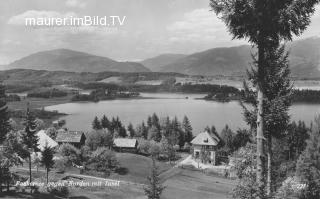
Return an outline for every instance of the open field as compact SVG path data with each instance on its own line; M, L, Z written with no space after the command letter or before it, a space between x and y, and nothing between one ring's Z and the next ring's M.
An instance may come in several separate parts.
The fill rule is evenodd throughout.
M186 199L206 199L210 198L215 199L227 199L230 192L235 185L237 181L214 176L207 175L199 171L194 171L183 169L177 168L173 168L176 170L174 175L165 180L164 184L166 188L163 195L165 199L181 198Z
M165 163L159 162L157 164L161 173L160 177L166 189L163 193L163 199L174 199L178 198L189 199L206 199L210 198L219 199L227 199L228 194L235 185L236 181L212 175L207 175L199 171L177 168ZM127 173L122 175L118 174L112 174L108 179L120 180L119 186L97 186L75 187L69 187L70 194L69 198L94 199L102 199L106 198L115 199L145 199L143 187L147 183L146 179L149 174L151 162L150 158L139 155L127 153L117 153L117 159L119 160L121 167L128 169ZM91 184L95 182L100 182L104 183L107 179L104 178L85 175L80 174L78 169L69 169L63 174L58 174L52 171L49 178L53 181L69 176L69 180L80 180ZM28 169L27 165L22 166L14 169L15 173L28 179ZM39 180L44 181L45 175L43 168L40 168L38 172L33 168L33 176ZM3 198L42 198L25 194L20 194L15 196L6 196ZM49 196L45 198L55 198Z
M117 159L119 162L121 167L126 169L127 174L123 175L117 174L118 173L113 173L109 178L123 180L127 180L132 182L141 183L145 184L146 182L147 177L150 173L151 165L152 167L152 163L151 158L140 155L128 153L117 153L116 155ZM169 164L164 162L158 162L157 165L159 169L160 173L161 173L173 167Z

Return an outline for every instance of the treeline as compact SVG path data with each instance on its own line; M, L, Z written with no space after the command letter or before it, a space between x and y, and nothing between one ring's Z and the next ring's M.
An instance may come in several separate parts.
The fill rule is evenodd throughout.
M189 119L185 116L181 123L176 116L172 120L168 117L160 118L155 113L148 117L146 123L143 121L135 127L130 123L126 128L118 117L109 120L105 115L100 119L96 116L92 123L92 128L96 131L87 135L87 144L93 148L105 146L104 145L96 144L97 140L103 140L102 143L114 143L108 139L111 139L118 137L126 138L125 137L138 139L139 144L138 149L141 154L148 155L153 155L159 159L171 161L177 159L176 150L184 150L188 151L190 148L190 143L193 138L192 129Z
M92 123L92 128L96 130L106 129L110 131L116 137L130 137L141 138L149 140L153 140L157 142L160 142L162 138L166 138L170 137L170 140L174 142L174 145L178 145L182 148L185 143L190 143L193 138L192 131L192 127L189 120L187 116L184 116L183 120L179 121L177 117L170 119L169 117L159 118L157 114L155 113L147 117L147 123L143 121L135 127L130 123L126 128L118 117L114 118L113 116L110 121L105 115L100 119L97 117L95 117Z
M52 89L43 91L31 92L27 94L27 97L42 98L47 98L60 97L64 97L68 95L68 93L64 91L62 91L54 88Z
M134 84L130 85L121 85L106 83L97 82L85 83L79 83L74 86L81 88L82 89L96 89L100 88L113 91L120 91L143 92L173 92L196 93L218 93L216 92L233 93L237 94L240 92L237 88L230 86L223 85L201 84L189 84L191 83L185 84L171 82L168 78L168 80L163 82L163 84L159 85L138 85Z
M51 119L55 117L59 117L67 114L56 112L58 111L49 111L42 108L43 109L32 109L32 112L35 117L41 119ZM25 118L26 114L26 110L9 110L9 113L10 117L15 118Z
M140 95L138 92L127 92L111 90L107 90L103 88L98 88L100 89L96 89L90 92L90 94L78 94L74 95L71 99L71 101L96 101L113 99L120 98L127 98L136 97Z
M292 95L293 99L293 102L305 102L316 103L320 103L320 91L316 90L294 90Z

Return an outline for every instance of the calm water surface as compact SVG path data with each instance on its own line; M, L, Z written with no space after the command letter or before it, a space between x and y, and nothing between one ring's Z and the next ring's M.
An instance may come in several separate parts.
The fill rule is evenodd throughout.
M95 116L102 117L103 113L109 118L118 115L122 122L127 125L130 122L135 125L139 123L143 120L146 121L148 115L156 113L161 117L167 116L172 117L177 116L179 120L182 120L183 116L187 115L191 122L195 135L201 131L208 125L215 125L219 132L227 123L234 130L245 127L247 126L243 120L242 109L238 102L222 103L195 99L205 96L200 94L144 93L143 92L142 97L151 97L155 99L133 99L119 100L101 101L97 103L90 102L80 103L70 103L46 107L47 110L57 110L69 114L69 115L61 118L66 120L68 128L72 130L80 130L89 131L91 128L91 122ZM313 119L315 115L320 114L320 105L308 104L296 104L291 107L290 114L293 120L303 120L308 123Z

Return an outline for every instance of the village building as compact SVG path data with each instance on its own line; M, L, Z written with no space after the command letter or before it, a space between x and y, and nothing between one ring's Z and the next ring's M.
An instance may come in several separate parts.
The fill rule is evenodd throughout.
M64 144L69 144L73 145L78 148L79 148L85 144L86 137L84 133L84 132L79 131L75 131L59 130L57 134L56 141L59 145Z
M113 148L118 151L122 152L124 151L128 152L132 152L136 153L137 151L137 149L138 143L136 139L124 138L116 138L115 137L114 142Z
M206 131L197 135L191 142L193 146L193 157L197 160L201 161L203 163L208 163L214 165L216 165L217 161L216 153L218 142L219 144L219 138L218 138L214 135Z

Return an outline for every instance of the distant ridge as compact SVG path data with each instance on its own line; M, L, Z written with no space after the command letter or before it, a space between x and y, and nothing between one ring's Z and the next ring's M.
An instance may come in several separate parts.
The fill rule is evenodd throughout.
M29 55L13 62L7 67L10 68L32 69L37 70L59 71L82 72L102 72L106 71L121 72L149 72L150 70L141 64L134 62L119 62L106 57L99 56L93 55L87 53L65 49L57 49L55 50L43 51Z
M174 53L172 56L176 58L169 61L169 63L161 64L156 62L159 56L142 61L147 67L150 60L156 60L150 68L152 71L169 72L174 72L191 75L215 75L238 76L246 75L246 71L252 61L251 55L252 49L250 45L243 45L239 46L224 48L215 48L189 55L185 55L179 58L176 57ZM292 76L300 78L309 78L320 77L320 37L312 37L288 43L286 46L290 53L289 57ZM171 57L167 53L165 57Z
M141 63L152 71L157 72L161 69L160 68L164 66L172 63L178 60L179 59L186 57L188 55L182 54L161 54L161 55L151 58L144 60Z

